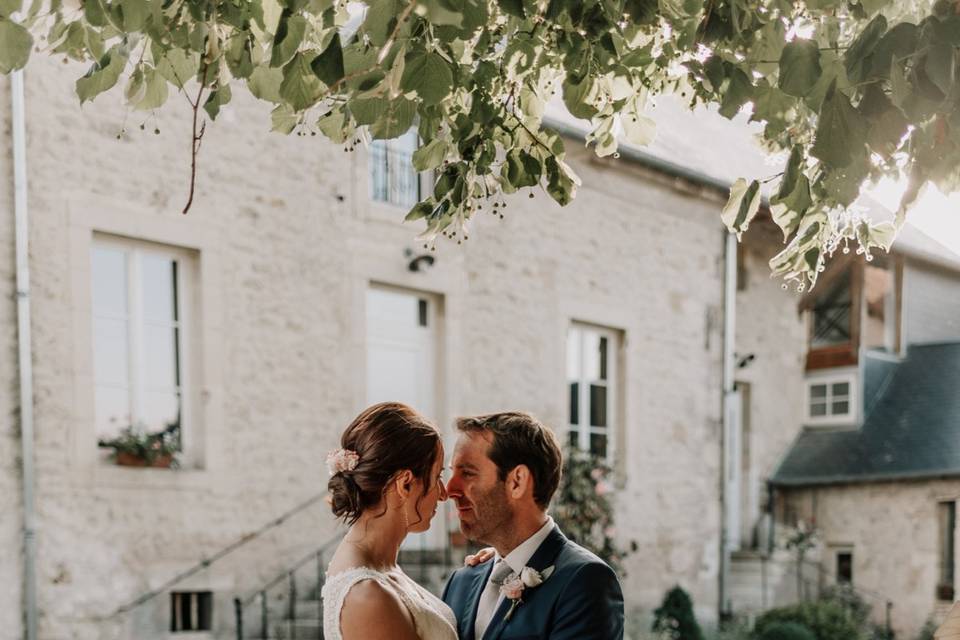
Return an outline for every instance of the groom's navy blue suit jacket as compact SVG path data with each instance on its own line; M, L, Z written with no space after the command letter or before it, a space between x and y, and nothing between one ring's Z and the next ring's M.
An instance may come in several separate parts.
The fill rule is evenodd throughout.
M482 638L475 638L475 622L479 600L494 564L492 559L480 565L458 569L450 578L443 593L443 600L453 609L458 621L459 640L622 640L624 611L621 587L613 570L595 555L569 540L555 526L526 565L542 573L548 567L554 567L552 574L539 586L525 589L520 603L508 621L505 616L512 602L505 598L495 613Z

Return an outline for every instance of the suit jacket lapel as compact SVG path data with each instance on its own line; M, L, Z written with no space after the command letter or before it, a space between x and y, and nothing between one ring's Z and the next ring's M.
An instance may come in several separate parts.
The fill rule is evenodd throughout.
M536 570L541 573L552 564L566 543L566 538L555 524L550 532L532 556L526 566ZM507 613L513 605L512 601L505 598L496 611L481 640L497 640L504 630L509 621L505 619ZM518 605L518 609L524 606L536 592L536 587L522 597L523 604ZM515 609L514 615L518 614Z
M463 618L460 625L460 636L461 640L475 640L475 625L479 602L481 595L488 580L494 564L494 560L489 560L485 565L478 567L479 570L473 573L470 577L472 583L469 587L469 595Z

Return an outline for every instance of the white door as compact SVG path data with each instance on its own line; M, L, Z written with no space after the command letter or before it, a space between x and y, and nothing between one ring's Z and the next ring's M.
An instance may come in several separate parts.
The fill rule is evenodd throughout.
M437 419L438 306L435 296L408 291L372 285L368 290L366 303L367 333L367 404L389 401L398 401L408 405L433 421ZM422 534L410 534L403 545L405 549L441 548L445 546L446 535L443 511L439 509L430 530Z

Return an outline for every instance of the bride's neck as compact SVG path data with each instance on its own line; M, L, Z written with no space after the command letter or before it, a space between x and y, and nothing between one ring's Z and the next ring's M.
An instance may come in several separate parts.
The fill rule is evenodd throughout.
M353 525L344 537L344 541L352 546L363 561L365 565L380 569L390 569L396 566L400 546L406 534L404 525L392 510L382 514L379 509L371 509L372 513L366 513Z

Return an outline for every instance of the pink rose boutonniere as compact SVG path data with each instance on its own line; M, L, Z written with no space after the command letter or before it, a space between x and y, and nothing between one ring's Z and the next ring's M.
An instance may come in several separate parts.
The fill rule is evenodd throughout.
M508 575L506 579L501 583L500 590L504 597L512 601L510 608L506 614L505 620L509 620L512 616L516 608L523 602L522 598L524 591L528 588L534 588L542 584L554 571L554 566L551 566L540 572L530 567L524 567L519 575L514 572Z

